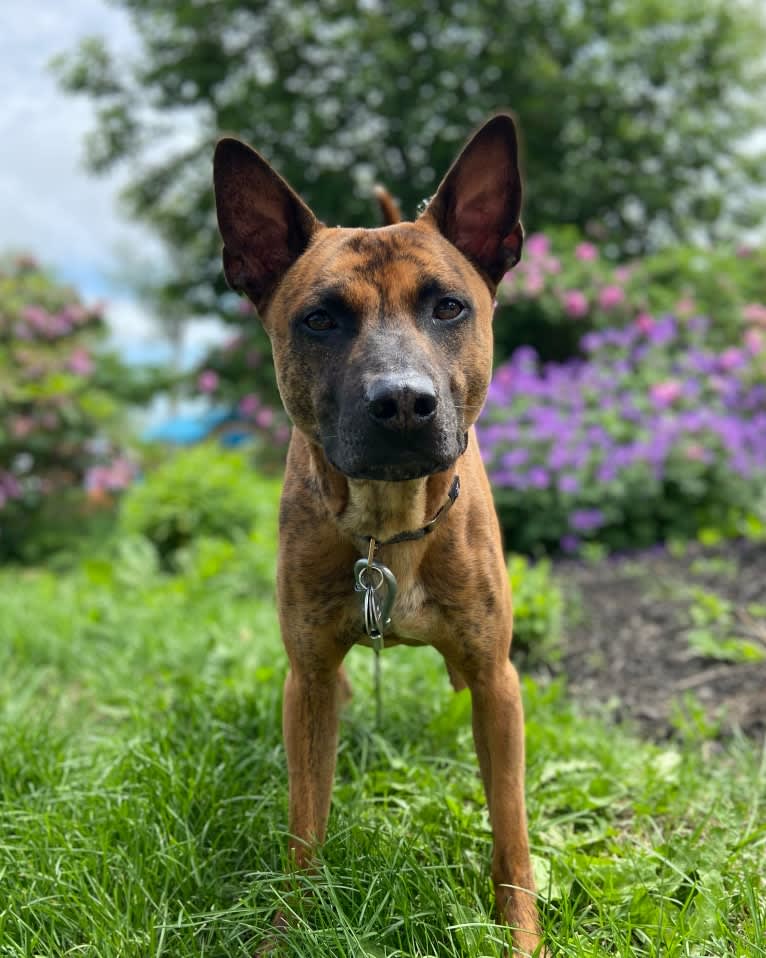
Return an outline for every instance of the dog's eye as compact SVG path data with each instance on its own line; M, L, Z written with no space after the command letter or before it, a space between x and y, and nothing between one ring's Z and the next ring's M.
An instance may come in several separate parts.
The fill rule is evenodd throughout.
M316 310L308 315L303 321L305 326L315 332L324 332L336 328L337 324L333 317L326 310Z
M434 318L441 321L447 321L455 319L463 312L464 306L460 301L452 297L445 297L436 304L433 314Z

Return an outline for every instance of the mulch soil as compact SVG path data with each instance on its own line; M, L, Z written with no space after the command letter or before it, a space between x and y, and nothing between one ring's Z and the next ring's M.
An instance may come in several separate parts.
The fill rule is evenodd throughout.
M660 549L647 554L592 563L566 561L556 565L556 575L569 598L562 659L554 671L565 674L570 695L586 709L594 705L611 713L616 721L629 721L650 737L660 740L691 731L714 737L725 736L737 729L757 739L766 733L766 543L740 541L706 549L694 547L677 556ZM700 601L694 587L727 600L727 616L707 628L714 641L732 637L744 639L763 652L762 661L737 662L720 659L693 646L690 607Z

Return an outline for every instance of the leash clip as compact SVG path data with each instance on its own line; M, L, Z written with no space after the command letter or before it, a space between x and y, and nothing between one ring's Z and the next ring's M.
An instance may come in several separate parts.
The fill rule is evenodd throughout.
M397 585L395 576L387 566L373 559L376 546L375 538L371 538L368 557L358 559L354 566L355 590L364 593L364 631L371 640L375 651L380 652L384 646L383 638L384 632L391 624L390 614L396 597Z

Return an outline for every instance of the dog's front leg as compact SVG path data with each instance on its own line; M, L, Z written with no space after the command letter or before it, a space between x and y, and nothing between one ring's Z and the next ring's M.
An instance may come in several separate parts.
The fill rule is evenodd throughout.
M337 665L331 668L302 668L294 663L286 678L283 709L283 727L289 778L289 845L296 867L303 868L310 864L313 849L324 841L330 806L337 748L341 683Z
M509 661L505 659L494 667L484 668L475 675L466 675L472 696L473 731L488 803L493 836L492 875L500 917L513 929L515 954L532 955L539 944L539 929L534 886L528 842L524 792L524 721L518 674Z

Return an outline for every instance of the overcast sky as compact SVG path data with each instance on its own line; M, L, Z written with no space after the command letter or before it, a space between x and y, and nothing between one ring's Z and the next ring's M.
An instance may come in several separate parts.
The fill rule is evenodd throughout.
M126 249L140 256L153 241L149 233L121 216L118 198L120 183L115 176L93 178L83 169L84 136L93 126L93 111L87 100L61 93L48 64L55 54L74 49L79 38L91 34L105 34L112 49L129 49L136 45L127 16L101 0L0 0L0 219L0 253L10 250L29 252L77 287L86 299L104 298L110 303L109 314L121 347L134 359L157 354L157 336L146 309L137 303L120 279ZM203 324L191 336L197 347L212 334Z

